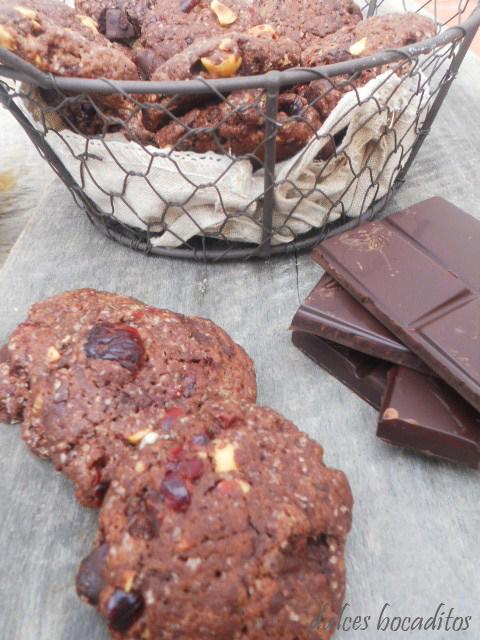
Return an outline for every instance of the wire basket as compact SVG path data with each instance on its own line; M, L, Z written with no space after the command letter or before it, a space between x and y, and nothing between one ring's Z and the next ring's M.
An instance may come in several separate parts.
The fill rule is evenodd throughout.
M263 75L212 80L199 79L173 82L90 80L46 75L5 49L0 49L0 100L23 127L35 146L70 190L74 198L97 228L126 246L156 255L211 260L263 257L310 248L331 234L373 218L403 181L432 124L480 24L480 5L465 19L474 2L459 0L456 12L444 19L435 0L428 0L419 9L435 19L440 32L432 38L410 46L316 68L273 71ZM161 120L168 144L153 144L138 133L137 122L146 115ZM214 105L215 120L198 123L177 105ZM312 108L333 102L337 106L321 126L312 116ZM367 17L385 9L384 0L371 0L361 8ZM122 99L123 117L110 113L107 105L112 97ZM412 9L402 0L402 10Z

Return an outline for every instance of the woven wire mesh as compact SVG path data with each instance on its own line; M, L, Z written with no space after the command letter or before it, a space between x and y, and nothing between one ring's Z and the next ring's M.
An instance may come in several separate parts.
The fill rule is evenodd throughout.
M434 19L440 31L434 38L405 48L307 70L274 71L262 76L210 80L202 79L162 83L72 79L47 76L4 50L0 50L0 99L23 126L35 146L69 188L77 202L97 227L121 243L152 254L215 260L264 256L310 248L330 234L372 218L385 204L404 178L430 127L480 23L480 6L465 20L474 3L464 0L446 17L435 0L427 0L418 10ZM347 94L351 99L327 129L320 128L332 107L344 104ZM381 13L388 1L366 2L362 8L365 16ZM408 1L402 1L403 10L413 10ZM371 82L376 90L366 91ZM143 123L154 123L147 130Z

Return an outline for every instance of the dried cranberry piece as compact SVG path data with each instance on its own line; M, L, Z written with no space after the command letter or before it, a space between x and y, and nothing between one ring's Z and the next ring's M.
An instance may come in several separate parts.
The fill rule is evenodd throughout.
M93 491L94 496L96 500L95 504L99 506L103 500L107 491L109 487L109 482L105 481L101 481L94 486Z
M176 511L182 511L187 509L191 500L189 491L182 478L177 472L169 472L165 477L162 483L160 491L167 505L172 509Z
M118 362L123 367L133 372L139 371L143 363L145 355L145 348L141 337L137 329L127 325L121 324L101 323L93 327L88 336L85 347L86 357Z
M122 632L127 631L134 623L142 613L144 606L144 600L140 593L132 592L128 593L118 589L109 599L106 606L108 623L111 629Z
M171 449L170 450L168 454L168 458L170 462L177 462L181 460L183 456L183 448L180 446L176 446Z
M204 469L203 461L199 458L193 458L191 459L185 459L181 461L178 465L178 470L181 476L186 479L190 480L194 480L198 479L202 476Z
M207 446L210 442L211 440L207 434L197 434L199 435L194 435L191 439L192 444L196 446L202 446L200 447Z
M182 395L186 398L190 398L193 394L195 390L197 385L196 381L195 376L191 375L187 375L184 379L182 383L183 388Z
M98 605L100 594L105 584L102 575L102 571L108 552L108 544L104 543L83 560L78 571L76 579L76 587L78 596L86 600L92 605Z
M163 428L167 429L171 429L175 422L177 418L185 416L185 412L182 408L174 407L167 411L161 422Z
M188 13L198 4L200 0L180 0L179 4L180 10L186 13Z

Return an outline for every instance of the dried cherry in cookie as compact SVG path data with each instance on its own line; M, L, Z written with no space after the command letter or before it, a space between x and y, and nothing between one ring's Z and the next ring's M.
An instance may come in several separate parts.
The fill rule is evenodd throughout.
M104 580L102 576L102 571L109 548L107 544L102 544L83 560L79 569L76 580L76 587L78 595L92 605L97 605L99 601L99 597L104 585Z
M127 325L119 324L101 323L96 325L89 333L85 346L85 350L87 357L118 362L123 367L133 372L138 370L142 366L145 355L145 349L142 338L137 330L133 327Z
M142 596L134 592L126 592L118 589L110 598L107 604L107 617L110 628L116 631L124 632L129 629L140 615L144 607L144 602Z

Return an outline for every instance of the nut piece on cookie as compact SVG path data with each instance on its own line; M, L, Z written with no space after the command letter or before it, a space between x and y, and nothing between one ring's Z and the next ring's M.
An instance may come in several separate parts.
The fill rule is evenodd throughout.
M237 19L237 14L224 3L219 0L212 0L210 4L210 8L216 16L220 25L223 26L229 26L233 24Z
M336 627L345 591L344 547L351 524L352 495L345 475L324 465L322 448L273 410L244 403L208 401L197 414L187 417L168 442L163 439L130 454L118 464L99 516L99 529L95 549L80 566L76 584L80 597L95 606L115 633L121 625L121 637L127 640L146 638L153 640L209 640L213 638L281 638L287 640L314 638L329 640ZM320 634L312 633L312 622L321 616L330 623ZM236 415L235 428L225 428L222 415ZM200 445L207 454L200 465L194 455ZM202 429L213 437L201 441ZM219 452L222 459L222 475L218 474ZM232 470L232 450L238 469ZM120 608L125 615L113 615ZM135 470L141 462L142 474ZM183 603L179 617L179 602Z

